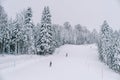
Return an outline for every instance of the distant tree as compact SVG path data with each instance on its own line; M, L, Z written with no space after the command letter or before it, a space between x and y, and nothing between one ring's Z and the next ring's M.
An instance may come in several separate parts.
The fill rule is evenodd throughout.
M93 31L89 33L87 38L88 38L90 44L95 43L97 43L98 39L98 33L95 28L94 30L93 28Z
M91 35L92 37L91 32L87 29L88 28L84 26L83 28L82 26L83 30L82 28L82 33L84 41L84 44L90 44L91 42Z
M54 46L58 47L62 45L63 44L62 39L61 35L62 37L61 33L62 35L62 27L59 25L55 24L51 25L53 26L54 34L53 32L53 37L56 43L56 45Z
M72 27L69 22L65 22L64 25L64 36L63 34L64 38L65 39L63 39L65 44L72 44L72 38L73 40L72 35Z
M89 30L85 27L84 27L79 24L77 25L75 25L74 34L75 37L74 38L75 44L79 45L84 44L91 44L93 42L91 41L93 36Z

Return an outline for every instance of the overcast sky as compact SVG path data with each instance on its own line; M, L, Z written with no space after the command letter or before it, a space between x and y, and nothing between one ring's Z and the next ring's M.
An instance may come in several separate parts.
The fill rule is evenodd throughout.
M32 7L33 11L33 15L34 15L33 19L35 23L40 22L41 18L41 14L44 6L50 6L52 17L52 22L58 24L62 25L64 22L68 21L73 25L80 24L84 26L86 26L90 29L97 28L95 29L99 29L100 25L102 24L104 20L107 20L111 27L113 27L115 29L120 29L120 0L5 0L5 1L3 0L3 3L2 3L9 17L15 17L16 13L20 12L25 8L29 7L28 6Z

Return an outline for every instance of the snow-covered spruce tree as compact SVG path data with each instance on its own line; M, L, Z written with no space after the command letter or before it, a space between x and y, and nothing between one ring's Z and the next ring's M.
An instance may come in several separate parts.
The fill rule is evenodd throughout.
M25 45L24 49L25 47L25 52L29 54L33 54L34 52L34 48L35 50L34 46L34 42L33 29L34 26L32 20L32 10L33 9L29 8L25 11L24 16L24 21L25 19L24 24L24 32L25 42L24 47Z
M100 60L107 64L110 68L117 72L120 72L120 39L118 31L113 32L113 31L109 26L105 20L103 24L104 25L102 25L98 41L98 46L99 56Z
M37 53L37 43L40 38L40 30L41 26L39 22L33 29L34 41L35 49L35 53Z
M15 51L20 53L21 54L25 53L23 52L24 50L24 43L25 45L24 38L24 15L22 11L20 14L17 14L16 19L15 27L17 31L17 37L16 35L17 39L16 41L17 41L16 46L15 50L16 49Z
M4 9L0 4L0 52L2 53L7 52L8 54L9 50L9 35L8 22L7 15L4 10Z
M100 30L98 43L97 43L99 55L99 59L103 62L105 62L104 58L105 52L104 48L102 47L104 47L103 44L103 39L105 36L103 30L104 32L103 27L104 26L101 26L101 30Z
M16 54L18 54L19 52L19 54L23 53L24 37L23 30L24 25L23 27L24 23L24 18L23 20L24 15L21 13L22 14L17 14L15 20L11 20L9 21L10 35L10 52Z
M16 22L11 19L10 19L8 23L8 25L10 29L10 40L9 41L10 45L9 43L10 48L10 52L11 54L15 54L15 49L16 39L16 35L17 31L16 33L16 27L15 26Z
M112 55L113 61L110 67L111 68L115 71L118 72L120 72L120 63L119 65L120 61L120 37L118 31L115 31L113 35L113 40L114 38L113 45L113 50L112 48L113 52L113 57Z
M42 15L41 23L40 34L40 38L37 43L37 53L41 55L43 55L52 54L55 49L55 45L54 47L55 43L54 45L55 41L54 39L53 41L53 29L51 23L51 16L50 12L49 7L44 7L44 9Z
M100 40L98 44L99 57L101 61L105 62L107 65L111 65L113 61L113 43L112 45L113 41L113 35L112 37L113 33L113 29L112 31L111 26L110 28L108 24L105 20L101 28L100 35L100 39L98 40Z

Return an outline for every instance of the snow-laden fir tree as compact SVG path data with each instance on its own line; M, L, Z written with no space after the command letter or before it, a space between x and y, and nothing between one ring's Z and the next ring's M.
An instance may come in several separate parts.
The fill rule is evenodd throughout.
M115 31L113 35L113 40L114 38L113 43L113 44L112 48L113 46L112 50L113 54L112 57L113 61L112 59L112 64L110 65L110 69L111 68L117 72L120 72L120 37L118 31Z
M118 31L113 32L112 28L110 27L109 26L107 22L105 20L101 28L101 30L99 36L99 38L97 42L98 44L98 48L99 56L100 60L107 64L110 68L117 72L120 72L120 35Z
M100 43L98 45L99 49L98 47L100 55L99 56L100 60L104 62L109 65L110 64L112 63L113 57L112 59L113 54L112 50L113 52L113 45L112 47L113 43L112 45L113 41L113 35L112 37L113 33L113 29L112 31L111 26L110 28L108 24L105 20L101 28L100 37L100 42L99 40Z
M24 23L24 27L25 31L24 30L25 42L24 46L25 44L25 51L30 54L33 54L34 52L35 47L34 46L34 42L33 29L34 26L32 20L32 10L33 9L29 8L25 11L24 16L24 21L25 19Z
M9 35L8 22L7 14L5 13L4 9L0 4L0 51L1 53L8 52L9 52Z
M19 54L18 53L20 54L23 53L24 37L23 31L24 25L24 21L23 17L24 17L23 13L19 14L17 14L15 20L11 20L9 21L10 35L10 52L15 54Z
M51 23L51 16L50 12L49 7L44 7L44 9L42 15L41 23L40 34L40 39L38 40L37 47L38 54L44 55L51 54L54 52L55 46L54 47L55 43L55 40L53 38L53 29Z
M37 42L40 38L40 30L41 26L39 22L33 29L34 40L35 52L36 54L37 52Z
M16 27L16 21L14 21L11 19L10 19L8 24L10 29L10 40L9 41L10 45L9 43L10 49L10 53L13 54L18 53L14 50L16 50L16 45L17 35L18 31Z

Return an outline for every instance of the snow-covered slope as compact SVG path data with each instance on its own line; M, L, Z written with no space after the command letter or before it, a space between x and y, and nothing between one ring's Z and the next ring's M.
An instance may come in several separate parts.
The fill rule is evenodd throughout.
M21 61L21 64L17 63L15 63L15 66L12 66L8 68L2 69L0 70L2 79L0 77L0 80L119 80L120 78L120 76L116 73L111 70L106 66L98 60L98 56L97 49L95 45L83 45L79 46L73 45L64 45L57 49L56 50L54 55L50 56L43 57L37 56L32 56L32 58L26 61ZM51 60L52 62L52 67L49 67L49 64ZM66 52L68 55L68 57L66 57ZM0 65L1 67L1 63Z

